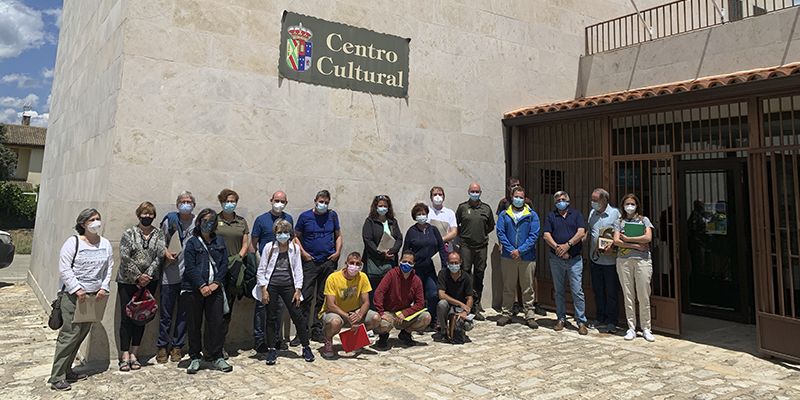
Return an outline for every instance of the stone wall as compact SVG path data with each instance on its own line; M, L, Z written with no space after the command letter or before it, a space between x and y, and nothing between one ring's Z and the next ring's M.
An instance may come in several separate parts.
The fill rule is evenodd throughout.
M409 211L414 202L427 200L431 185L445 186L449 208L464 200L469 182L482 182L485 200L494 206L503 193L505 166L501 120L503 111L572 96L586 25L631 12L626 0L560 1L379 1L143 0L65 1L64 23L59 46L51 117L31 275L43 303L55 294L57 249L70 232L78 211L89 206L100 208L106 225L104 235L117 244L124 228L134 223L134 208L145 199L157 204L160 215L174 208L174 197L184 189L196 193L199 207L219 207L215 197L222 188L230 187L241 194L239 212L251 222L266 209L270 193L281 188L289 194L288 211L294 215L311 207L315 191L328 188L333 193L332 206L341 216L345 253L364 249L359 233L371 200L377 194L390 194L403 231L412 223ZM403 100L277 79L280 14L286 10L411 38L409 100ZM100 359L114 353L116 310L111 308L89 345ZM231 341L250 342L252 302L244 302L235 310ZM144 342L150 343L156 324L151 324Z

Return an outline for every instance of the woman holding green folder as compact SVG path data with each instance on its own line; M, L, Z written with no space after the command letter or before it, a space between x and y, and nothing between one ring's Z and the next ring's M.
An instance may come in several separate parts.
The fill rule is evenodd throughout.
M651 292L652 264L650 249L653 225L647 217L642 214L641 202L635 194L627 194L622 198L623 214L614 227L614 243L619 249L617 257L616 266L623 292L628 329L624 339L633 340L636 336L636 319L635 300L639 301L639 318L643 336L649 343L655 340L651 330L650 296Z

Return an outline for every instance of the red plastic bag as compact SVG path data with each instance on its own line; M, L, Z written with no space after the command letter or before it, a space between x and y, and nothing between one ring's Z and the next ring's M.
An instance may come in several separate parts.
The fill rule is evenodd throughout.
M154 296L150 293L148 289L143 287L133 296L126 306L125 309L126 316L138 325L144 325L156 317L158 306Z
M339 333L340 339L342 343L342 347L344 351L349 353L369 345L370 341L365 326L362 324L361 324L348 330Z

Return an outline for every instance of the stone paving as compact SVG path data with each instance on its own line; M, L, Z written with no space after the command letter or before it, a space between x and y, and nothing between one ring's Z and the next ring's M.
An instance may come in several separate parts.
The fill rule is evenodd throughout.
M299 356L281 357L276 366L266 366L250 349L230 358L234 369L229 375L206 369L191 377L184 372L185 364L145 365L141 370L125 373L96 366L82 367L94 374L87 380L74 384L72 391L60 393L52 392L45 383L49 374L56 333L46 327L44 317L28 286L18 284L0 288L0 396L3 400L18 399L82 398L87 399L232 399L272 398L277 399L392 398L475 398L540 399L565 398L628 399L800 399L800 372L797 368L747 354L662 336L654 343L647 343L640 337L628 343L620 337L592 332L587 336L579 336L574 329L558 333L550 330L552 315L541 320L543 327L534 331L517 323L500 328L491 322L479 323L471 333L472 343L458 346L433 342L429 335L415 337L422 345L412 348L401 348L392 340L393 348L387 352L363 351L359 354L330 361L318 357L314 363L305 363ZM315 352L322 346L314 344Z

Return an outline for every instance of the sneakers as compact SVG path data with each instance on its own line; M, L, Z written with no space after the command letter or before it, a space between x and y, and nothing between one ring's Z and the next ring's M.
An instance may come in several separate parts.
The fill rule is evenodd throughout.
M496 322L497 326L504 326L508 324L512 321L512 318L510 316L506 315L501 315L497 320Z
M445 334L442 330L438 331L432 335L432 339L436 342L449 342L449 338L446 333Z
M380 334L378 339L375 343L374 347L380 350L384 350L388 349L388 341L389 335L390 334L386 333L384 334Z
M309 346L303 346L302 351L302 353L303 357L306 362L312 362L316 359L315 358L311 349Z
M274 348L269 348L266 353L267 353L266 358L266 365L273 365L276 363L277 357L277 350Z
M215 360L213 364L214 368L220 371L225 372L231 372L233 368L232 367L232 366L227 363L224 358L219 358Z
M652 333L649 329L644 329L646 330L643 330L643 338L649 342L654 342L655 340L655 338Z
M300 340L298 336L296 336L290 341L289 345L293 347L299 346L300 344Z
M223 359L225 360L229 359L229 355L227 351L224 348L223 351Z
M538 324L534 318L531 318L526 321L528 327L532 329L538 329L539 325Z
M62 380L51 384L51 389L54 390L63 391L67 391L71 390L71 385L66 380Z
M187 374L195 374L199 371L200 367L200 359L191 359L190 363L186 370Z
M588 333L588 329L586 324L584 323L579 323L578 332L581 335L587 335Z
M289 347L286 341L282 340L277 340L275 346L276 349L285 351L289 349Z
M413 339L410 333L402 329L398 335L398 339L400 339L403 344L404 345L409 347L414 346L418 343L413 340Z
M255 349L258 354L263 354L268 352L269 348L265 343L260 343Z
M77 373L73 371L68 371L66 374L66 381L69 383L73 383L78 381L87 379L88 375L84 373Z
M554 326L553 329L555 331L561 331L564 329L565 325L565 321L563 320L558 320Z
M180 348L173 348L170 353L170 361L173 362L180 362L183 356Z
M617 329L616 324L610 323L609 323L606 328L606 332L610 334L615 334L617 333Z
M636 332L632 329L628 329L626 334L623 339L629 341L634 339L636 336Z
M162 364L166 363L168 360L168 353L166 348L159 348L157 352L156 359L157 363Z
M333 350L332 341L326 338L324 341L324 345L323 347L322 354L323 358L329 359L335 357L335 353Z

